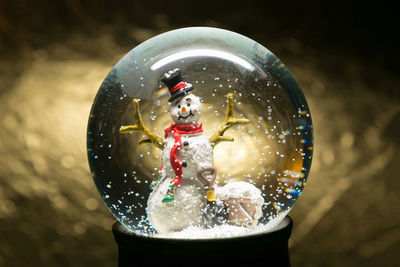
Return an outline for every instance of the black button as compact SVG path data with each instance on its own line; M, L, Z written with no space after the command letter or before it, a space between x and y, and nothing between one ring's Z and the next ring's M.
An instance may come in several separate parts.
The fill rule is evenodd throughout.
M190 145L189 144L189 142L188 141L184 141L183 145L186 146Z
M183 161L185 162L182 162L182 166L185 167L187 167L187 162Z

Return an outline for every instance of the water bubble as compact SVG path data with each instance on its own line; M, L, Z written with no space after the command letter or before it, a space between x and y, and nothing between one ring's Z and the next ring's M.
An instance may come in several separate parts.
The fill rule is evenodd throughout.
M238 182L254 187L263 203L260 207L260 216L253 227L245 230L249 232L258 227L276 224L280 215L290 211L305 186L311 161L313 145L310 113L301 91L292 76L277 58L265 48L251 40L227 31L210 28L189 28L165 33L136 47L110 71L100 88L89 118L88 135L88 157L94 180L104 199L114 216L128 228L134 231L145 228L147 217L141 218L142 214L147 214L151 208L148 204L154 192L162 188L166 191L175 171L171 169L171 148L178 142L172 137L170 144L163 129L172 123L169 100L171 93L160 79L166 71L180 68L183 81L194 85L190 93L199 97L202 104L201 121L203 132L198 135L206 140L216 134L224 141L209 146L214 158L206 158L207 164L217 167L219 189L231 186ZM181 135L182 143L177 151L180 164L187 156L184 174L197 170L197 159L204 157L202 150L196 148L196 142L188 140L188 146L183 146L183 141L192 137ZM166 223L172 221L177 224L196 213L198 209L192 207L188 215L170 215ZM345 134L338 138L340 147L346 150L353 145L354 138ZM335 156L326 154L322 156L324 164L335 164ZM198 178L194 173L184 181L195 182ZM126 98L140 100L138 107ZM235 119L248 120L248 123L236 123ZM142 120L142 128L133 126ZM128 129L129 134L120 133L121 129ZM232 93L233 101L227 99ZM156 187L150 188L158 180ZM154 51L163 51L159 55ZM201 201L206 198L202 194Z

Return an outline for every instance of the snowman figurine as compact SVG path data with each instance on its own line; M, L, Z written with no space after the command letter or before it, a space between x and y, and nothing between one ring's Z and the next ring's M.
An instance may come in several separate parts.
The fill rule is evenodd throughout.
M190 226L199 227L205 227L203 216L208 204L216 200L214 190L207 183L207 178L199 179L201 177L215 177L216 170L213 164L213 147L221 141L233 141L233 138L222 136L232 125L249 123L248 119L233 119L233 94L227 94L227 109L225 122L215 134L209 138L203 135L202 125L199 121L202 110L202 104L199 97L193 94L193 85L182 80L181 71L176 68L164 74L161 80L168 88L171 95L168 101L170 105L169 111L172 121L171 125L165 129L163 139L153 133L144 125L140 113L138 99L133 99L135 125L120 127L120 133L137 132L143 132L148 138L138 143L151 143L162 150L162 165L160 177L151 184L152 191L148 199L147 214L151 225L161 234L182 230ZM210 184L214 182L209 180Z
M202 110L202 105L199 97L192 93L193 85L182 80L180 69L175 69L164 74L161 80L168 88L171 94L169 99L170 107L169 111L172 120L172 124L164 130L164 147L162 155L162 164L161 176L157 182L152 184L153 190L149 197L147 211L149 219L153 226L161 233L165 232L181 230L189 226L202 226L202 211L205 207L206 203L205 191L203 185L197 178L197 168L207 168L213 166L213 150L209 138L203 135L202 125L199 121Z

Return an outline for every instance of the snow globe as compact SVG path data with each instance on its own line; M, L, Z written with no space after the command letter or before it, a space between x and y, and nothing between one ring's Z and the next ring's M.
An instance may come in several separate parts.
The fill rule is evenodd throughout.
M170 31L151 38L133 49L114 66L101 85L91 110L88 126L87 141L88 157L95 184L106 205L118 220L119 231L140 242L138 247L143 247L146 242L157 242L151 244L174 244L178 251L190 244L227 240L247 240L283 229L290 223L287 215L299 197L306 183L312 159L313 139L311 118L306 100L294 78L284 64L266 48L245 36L222 29L203 27L194 27Z

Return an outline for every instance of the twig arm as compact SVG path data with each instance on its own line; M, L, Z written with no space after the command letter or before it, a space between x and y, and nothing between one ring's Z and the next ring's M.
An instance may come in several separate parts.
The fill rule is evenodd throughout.
M231 127L234 125L241 124L248 124L250 120L246 119L235 119L233 118L234 114L234 99L233 94L229 93L228 95L227 93L227 105L225 121L223 125L217 130L217 132L212 135L209 140L213 147L217 144L224 141L234 141L234 137L227 137L223 136L226 131Z
M140 139L139 144L144 144L149 143L153 145L162 150L164 145L162 138L161 138L150 131L144 124L141 115L139 107L139 100L137 99L133 99L132 102L133 106L134 120L134 125L122 126L119 130L120 133L125 134L123 133L137 132L141 132L146 135L148 139L141 140Z

